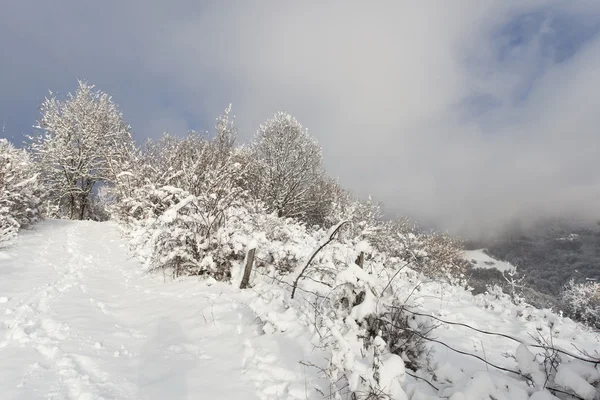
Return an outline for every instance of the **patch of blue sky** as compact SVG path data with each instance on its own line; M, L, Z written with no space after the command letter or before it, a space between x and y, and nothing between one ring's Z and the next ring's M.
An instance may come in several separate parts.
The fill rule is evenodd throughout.
M485 83L474 87L486 89L474 90L460 102L458 109L463 119L473 119L484 125L499 123L495 110L506 107L515 108L525 103L539 81L549 69L574 58L586 45L600 34L600 14L596 9L586 14L585 9L569 10L562 7L544 7L515 16L492 31L487 40L482 41L482 46L488 46L485 50L490 57L482 59L475 54L467 59L472 63L467 67L474 71L476 78ZM493 82L496 79L505 79L506 81Z

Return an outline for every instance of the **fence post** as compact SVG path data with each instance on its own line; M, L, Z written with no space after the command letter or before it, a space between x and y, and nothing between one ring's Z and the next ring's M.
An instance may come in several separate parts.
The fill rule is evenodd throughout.
M256 248L252 247L254 248L250 248L247 254L245 268L242 280L240 285L240 289L246 289L249 283L249 281L253 265L255 253Z
M363 268L364 264L365 255L363 251L361 251L355 262L361 269Z

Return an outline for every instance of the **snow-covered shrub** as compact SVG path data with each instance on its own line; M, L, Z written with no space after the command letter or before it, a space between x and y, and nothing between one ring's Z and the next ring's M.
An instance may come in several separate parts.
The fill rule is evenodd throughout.
M175 274L211 274L226 280L236 260L244 260L244 243L253 238L258 241L256 265L275 269L280 274L292 272L307 254L306 243L312 243L319 228L308 228L297 219L283 217L252 195L261 182L254 179L251 173L256 167L255 151L249 148L233 148L236 130L228 109L216 122L214 138L192 132L184 138L165 135L156 142L148 142L131 170L121 174L117 181L119 197L111 208L113 217L120 221L133 238L133 248L150 269L172 269ZM326 180L304 194L311 197L311 205L319 204L320 220L330 215L331 202L328 193L344 198L335 181Z
M385 240L388 236L382 233L384 221L380 203L376 203L369 197L365 200L355 199L349 202L339 210L340 220L346 220L352 223L345 228L342 237L359 241L365 240L374 246L379 245L380 241Z
M148 186L143 188L138 192L145 192L147 204L146 212L148 216L141 220L140 224L131 231L133 248L139 252L138 256L146 265L149 270L171 270L174 277L195 269L198 274L201 258L198 252L202 235L199 216L196 216L193 202L196 198L183 190L172 187L165 187L157 188Z
M301 263L298 267L306 277L299 284L298 296L289 300L285 310L296 309L305 318L305 322L316 334L316 345L330 354L328 365L322 370L330 382L333 398L341 398L342 393L348 391L357 399L407 399L401 385L404 379L404 363L417 370L424 362L425 340L433 327L430 322L415 316L406 310L408 293L398 289L394 280L407 264L404 260L385 265L379 261L382 256L365 241L357 242L357 238L348 238L348 231L331 241L332 234L338 230L339 223L326 232L316 233L321 239L313 242L313 249L304 257L315 256L308 270L303 269L307 263ZM361 250L373 255L361 269L354 261ZM265 320L277 327L277 319L272 315L264 315ZM285 281L292 282L301 273L297 269ZM283 288L289 289L293 285L284 284Z
M258 266L273 267L282 274L293 270L304 256L306 249L302 244L313 239L305 227L291 219L284 219L268 213L260 202L251 198L244 186L249 159L246 149L231 149L232 137L224 127L232 126L221 117L217 122L218 134L212 140L194 133L185 138L177 138L166 135L156 143L149 143L143 151L139 168L133 172L121 175L122 184L134 187L118 200L112 208L113 214L126 228L132 240L133 250L150 270L169 269L174 275L189 274L211 275L219 279L229 279L232 267L245 256L245 247L250 240L258 240L256 263Z
M371 318L369 321L368 331L371 337L379 336L384 339L387 346L387 350L391 353L401 356L409 369L416 371L424 367L426 361L424 356L427 351L426 344L431 332L436 327L430 319L425 318L412 314L404 308L404 305L396 298L394 302L377 318Z
M324 370L334 389L334 398L341 398L338 386L340 382L347 382L348 390L357 399L383 398L388 399L406 399L406 395L402 389L401 384L404 380L404 363L402 357L390 351L389 345L381 335L383 331L378 328L388 309L389 296L383 294L385 287L383 282L354 263L349 263L346 267L340 270L333 282L331 293L315 305L315 327L321 339L319 345L328 349L331 353L329 364Z
M165 134L156 141L148 140L140 151L129 155L129 161L116 177L111 213L117 219L126 224L144 217L139 211L138 203L144 203L144 192L138 189L148 185L158 188L165 186L180 188L192 195L200 197L210 193L212 199L207 206L211 207L222 201L221 197L226 196L232 199L231 190L235 189L235 195L246 197L242 185L247 175L247 156L244 148L234 149L236 134L230 107L228 107L223 115L217 118L214 138L193 131L183 138Z
M17 235L20 228L26 227L40 219L43 211L43 199L45 191L38 178L35 166L29 155L25 150L17 149L4 139L0 139L0 245L7 242Z
M420 232L416 226L410 223L407 218L401 217L389 220L384 219L380 204L373 202L370 197L365 201L355 200L346 206L342 214L343 218L353 222L352 227L345 232L346 237L367 241L375 250L393 260L401 260L411 263L412 268L433 279L442 279L457 283L463 280L469 264L464 258L462 242L446 234L431 233L427 234Z
M447 234L433 233L421 236L421 253L423 257L416 267L426 275L435 278L446 278L451 282L458 283L462 282L469 264L464 257L462 241Z
M341 399L344 393L350 393L354 399L408 399L402 387L405 377L405 366L415 370L422 368L425 362L426 340L434 327L429 320L416 316L409 311L408 294L403 290L399 290L394 280L403 269L404 263L396 264L394 269L372 260L362 268L353 262L356 252L349 242L340 242L341 247L345 246L345 262L337 264L337 272L330 280L312 279L305 282L299 298L291 301L290 306L301 309L309 328L315 332L315 345L331 354L322 370L329 381L332 398ZM326 247L323 251L325 260L333 249Z
M518 346L515 356L520 374L527 379L530 387L537 391L549 390L555 393L567 394L568 398L576 398L588 400L597 399L599 394L598 387L600 380L600 372L597 368L597 360L584 353L584 358L579 355L574 356L563 350L559 352L553 343L552 337L548 338L538 337L535 348L522 343ZM552 336L552 326L550 326L550 333Z
M573 318L596 328L600 328L600 282L593 281L589 281L582 283L576 283L571 279L562 293L561 298L565 312Z
M308 196L313 205L308 211L306 217L303 221L309 225L323 227L331 226L344 219L341 211L348 206L350 196L348 192L341 187L337 181L323 173L320 178L316 179L308 194Z
M197 191L199 195L195 195L184 189L167 185L159 187L149 184L135 191L133 196L122 201L123 207L129 211L130 234L133 238L133 244L150 270L170 269L175 276L186 274L210 274L219 279L227 279L230 275L231 259L236 259L239 255L233 254L229 256L221 254L225 250L217 237L223 234L222 230L228 227L229 219L239 214L244 196L242 191L235 183L239 166L231 162L219 169L207 171L202 180L197 183Z

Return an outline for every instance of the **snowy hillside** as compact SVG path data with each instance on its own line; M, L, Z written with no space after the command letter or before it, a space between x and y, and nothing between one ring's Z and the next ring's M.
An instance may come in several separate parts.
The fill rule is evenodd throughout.
M500 261L493 258L485 253L484 249L480 249L478 250L471 250L465 251L465 258L472 263L474 268L493 268L497 269L501 272L508 271L506 272L515 270L515 268L511 263L504 261Z
M15 246L0 252L0 388L3 399L298 399L329 399L328 386L322 372L331 354L315 347L317 334L301 301L290 300L287 288L258 274L253 274L254 289L241 291L228 284L194 278L172 281L159 274L144 274L137 261L132 260L114 224L48 220L21 235ZM426 280L407 268L397 276L398 290L410 298L415 321L433 323L432 340L426 340L428 367L416 372L395 370L408 399L497 400L553 399L549 391L536 392L522 376L495 367L515 371L538 383L544 377L532 353L544 353L544 349L536 348L536 341L562 351L555 382L566 391L574 391L580 399L594 399L598 395L591 383L600 379L596 365L575 358L595 360L600 356L600 339L597 334L551 312L512 304L508 297L498 293L475 296L459 287ZM510 337L491 336L482 331L502 333ZM571 398L554 391L561 398Z

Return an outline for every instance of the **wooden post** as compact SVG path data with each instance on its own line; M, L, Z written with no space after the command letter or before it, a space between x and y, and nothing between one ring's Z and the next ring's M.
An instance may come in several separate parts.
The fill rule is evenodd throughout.
M361 251L359 255L356 260L356 264L362 269L364 265L365 253Z
M252 248L247 252L246 263L244 273L240 286L240 289L246 289L248 286L251 273L253 265L255 253L256 248Z

